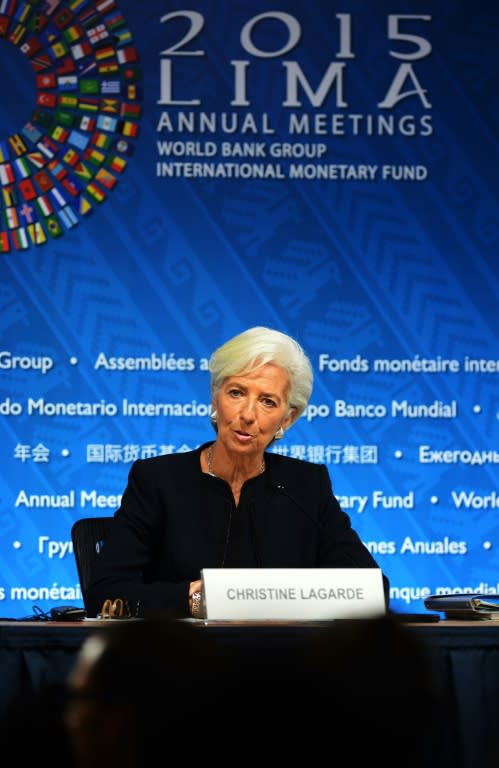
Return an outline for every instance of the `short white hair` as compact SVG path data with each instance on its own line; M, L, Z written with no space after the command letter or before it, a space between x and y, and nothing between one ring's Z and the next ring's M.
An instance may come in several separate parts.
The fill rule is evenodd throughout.
M224 380L231 376L242 375L271 363L284 370L288 375L290 385L288 395L288 409L295 408L292 423L301 415L307 406L313 388L313 372L311 363L300 344L293 338L282 332L263 326L257 326L246 330L230 339L213 352L209 361L209 370L211 374L211 396L216 396Z

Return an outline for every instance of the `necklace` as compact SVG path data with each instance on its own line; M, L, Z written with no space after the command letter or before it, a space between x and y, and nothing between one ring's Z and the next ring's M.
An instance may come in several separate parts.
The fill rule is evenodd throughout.
M208 450L207 455L207 471L209 475L215 477L219 477L212 471L213 455L213 444L211 444ZM262 458L261 466L260 467L259 474L263 474L266 467L264 458Z

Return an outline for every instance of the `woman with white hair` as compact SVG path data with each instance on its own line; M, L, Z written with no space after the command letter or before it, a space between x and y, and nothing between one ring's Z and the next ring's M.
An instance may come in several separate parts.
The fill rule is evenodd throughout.
M132 465L121 505L114 515L113 530L100 553L87 596L91 616L97 614L105 599L125 599L135 615L159 610L178 617L198 615L202 568L375 568L379 567L362 542L334 496L327 466L268 452L268 447L291 427L307 407L314 377L310 361L297 341L282 332L264 327L254 327L242 332L215 350L210 358L212 422L217 437L192 451L138 460Z

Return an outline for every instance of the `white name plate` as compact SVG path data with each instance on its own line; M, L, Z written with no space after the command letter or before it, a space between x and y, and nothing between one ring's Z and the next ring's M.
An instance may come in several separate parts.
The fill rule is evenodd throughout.
M205 618L209 620L322 620L373 617L385 614L386 609L382 575L381 569L373 568L332 568L288 569L284 568L268 569L263 568L249 569L202 569L202 596Z

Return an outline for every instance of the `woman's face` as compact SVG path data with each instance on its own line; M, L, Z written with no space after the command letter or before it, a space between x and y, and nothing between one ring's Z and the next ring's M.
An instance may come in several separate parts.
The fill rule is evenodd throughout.
M294 413L288 409L289 379L287 372L275 365L270 363L243 375L231 376L224 380L220 389L212 403L217 412L217 440L223 444L227 451L249 456L261 454L272 440L279 427L286 428L291 423Z

